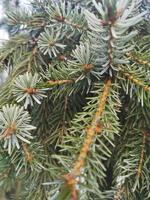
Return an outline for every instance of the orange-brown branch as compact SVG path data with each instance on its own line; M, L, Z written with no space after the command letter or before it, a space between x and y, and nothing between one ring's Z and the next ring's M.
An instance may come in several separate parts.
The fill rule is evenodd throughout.
M23 143L22 144L23 150L25 154L25 157L28 162L32 162L33 158L33 156L31 152L29 150L27 144Z
M126 53L127 57L131 58L132 60L142 65L148 65L146 66L150 67L150 62L148 61L146 61L140 58L137 57L139 56L137 56L132 53L127 53L127 55Z
M64 22L69 25L77 29L82 29L80 30L85 31L88 30L84 27L78 24L72 22L66 19L65 18Z
M47 81L47 84L51 85L49 86L60 85L65 84L69 84L75 82L72 80L51 80Z
M90 147L93 141L94 136L99 132L99 134L102 130L102 125L100 125L99 120L100 122L100 117L101 117L105 109L106 101L109 94L110 89L112 82L109 78L105 84L103 92L99 99L98 108L92 121L90 126L86 128L86 137L80 152L78 157L75 163L71 173L64 176L64 179L65 177L67 183L66 183L69 187L72 186L72 190L74 190L77 183L76 179L75 178L81 174L81 170L84 166L85 164L85 160L90 149Z
M142 168L144 160L144 152L145 146L146 136L145 131L143 131L143 135L142 142L141 152L139 162L137 173L138 178L140 178L142 173Z
M145 91L150 91L150 86L145 85L143 82L137 79L132 75L126 72L123 72L124 75L130 80L137 85L141 86Z
M105 108L106 101L108 96L111 84L111 79L110 79L106 82L102 96L100 98L97 111L91 123L91 126L87 128L86 132L87 134L86 138L83 145L77 160L75 163L73 170L73 174L76 175L80 174L81 170L81 169L84 165L85 161L85 159L87 156L87 154L93 141L93 138L96 132L97 132L97 128L99 125L99 132L101 132L102 128L102 127L99 123L100 116L101 116Z

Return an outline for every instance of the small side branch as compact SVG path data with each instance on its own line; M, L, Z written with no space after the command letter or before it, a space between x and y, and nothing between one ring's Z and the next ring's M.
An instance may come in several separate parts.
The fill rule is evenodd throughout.
M64 23L71 26L76 29L79 29L83 31L87 31L88 29L81 25L74 23L70 21L64 17L58 16L56 16L55 19L59 22Z
M25 156L26 160L30 163L31 163L33 159L33 155L32 154L29 150L27 144L23 143L22 144L23 149Z
M134 61L142 65L146 65L146 66L150 67L150 62L142 59L132 53L128 53L126 54L128 58L130 58Z
M74 28L79 29L83 31L87 31L87 28L84 27L78 24L76 24L66 19L65 18L64 22L69 25L73 27Z
M144 153L145 147L146 135L145 131L143 131L142 144L141 148L141 152L139 162L137 173L138 178L140 178L142 173L142 169L144 160Z
M112 24L109 28L109 35L108 48L108 54L109 62L109 66L110 68L113 63L113 43L114 39L112 31L111 27L112 29Z
M75 82L72 80L49 80L49 81L42 83L38 83L36 87L37 89L42 88L43 89L44 88L48 88L53 86L57 86L65 84L72 84Z
M35 56L38 50L36 46L32 49L31 54L29 57L29 59L27 69L28 72L31 72L32 68L32 64Z
M73 80L49 80L49 82L48 80L46 84L48 84L50 86L60 85L65 84L70 84L74 82Z
M140 86L141 87L146 91L150 91L150 86L145 85L141 80L139 80L132 75L127 72L123 72L123 73L127 78L128 79L134 83L136 85Z

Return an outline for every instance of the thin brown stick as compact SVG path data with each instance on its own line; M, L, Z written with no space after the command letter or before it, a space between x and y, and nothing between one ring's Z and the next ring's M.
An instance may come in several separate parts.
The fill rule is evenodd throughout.
M23 150L25 155L26 160L31 163L33 159L33 156L31 152L30 152L26 143L22 143Z
M135 84L141 87L146 91L150 91L150 86L145 85L143 82L137 79L132 75L127 72L123 72L123 73L127 78L128 79L130 80Z
M48 83L47 84L51 86L57 85L68 84L75 82L72 80L50 80L46 82Z
M142 173L142 169L144 160L144 153L145 147L146 135L144 131L143 132L142 144L141 151L139 162L137 173L138 178L140 178Z
M137 56L132 53L128 53L126 54L128 58L130 58L134 61L142 65L146 65L146 66L150 67L150 62L142 59L141 58L137 58L139 57Z

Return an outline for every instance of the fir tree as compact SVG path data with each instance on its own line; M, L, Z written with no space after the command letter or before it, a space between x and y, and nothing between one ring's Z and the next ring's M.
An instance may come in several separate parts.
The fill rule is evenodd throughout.
M104 199L125 200L150 200L150 174L149 170L150 162L149 150L150 134L150 86L149 21L144 21L144 16L148 16L148 9L138 9L142 1L134 0L84 0L80 1L74 0L67 1L59 0L36 0L32 3L33 9L32 13L17 10L8 12L8 23L13 29L13 34L10 40L6 42L0 50L0 70L9 69L9 76L1 86L0 91L0 189L11 194L10 198L16 200L100 200Z

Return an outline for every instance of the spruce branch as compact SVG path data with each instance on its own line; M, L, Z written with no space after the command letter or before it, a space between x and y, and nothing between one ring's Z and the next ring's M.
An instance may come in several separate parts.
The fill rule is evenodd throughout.
M99 125L99 120L105 108L106 101L108 97L110 88L112 83L112 80L110 79L108 79L105 84L104 87L102 95L99 100L98 108L92 121L90 126L88 128L87 126L86 132L87 134L84 142L79 155L75 163L71 173L64 176L67 182L67 185L72 187L73 192L74 191L76 183L77 183L76 178L76 176L80 176L81 172L81 170L85 164L85 160L90 149L90 147L93 141L93 139L96 133L100 134L100 133L102 129L102 125Z
M73 28L82 30L83 31L87 31L89 30L82 25L74 23L66 19L65 18L63 22L67 24L68 25L72 26Z
M126 199L149 199L150 184L149 165L150 165L149 150L150 91L149 78L150 73L149 66L149 36L143 37L149 30L143 31L140 24L136 26L143 19L145 12L140 14L138 8L139 0L42 0L33 0L33 13L29 15L25 12L8 12L9 22L17 35L5 43L0 50L0 69L9 68L8 79L0 88L0 133L0 185L6 190L13 188L18 179L22 181L19 196L12 195L12 198L31 200L46 200L50 199L67 200L111 199L117 200ZM18 118L10 123L4 124L15 118L16 112L11 110L13 104L22 111ZM7 108L7 103L10 105L8 115L4 117L3 106ZM31 117L28 112L18 105L22 105L29 110ZM31 137L31 130L37 128L33 133ZM148 22L145 28L142 23L143 28L148 29ZM4 150L3 143L8 148ZM10 146L12 147L10 156ZM134 49L133 53L129 53ZM132 40L139 33L137 37Z
M21 151L17 150L17 151L14 150L11 155L11 162L15 167L16 176L20 176L24 171L24 176L28 175L33 171L38 173L42 171L42 170L46 170L46 166L45 161L46 161L46 157L43 146L41 144L34 141L29 145L23 142L22 142L20 146L21 146Z
M29 150L27 144L22 142L23 152L24 150L26 160L30 163L31 163L33 159L33 155L32 154Z
M136 63L150 67L150 62L141 58L137 55L134 53L128 53L126 54L128 58L136 62Z
M137 31L133 31L129 33L127 30L134 25L142 20L143 13L136 16L136 18L130 15L134 8L135 2L133 1L130 6L129 0L124 3L115 1L107 1L97 2L93 0L94 5L99 14L98 16L94 14L87 10L85 10L85 15L88 22L89 27L92 32L89 32L89 38L91 39L93 46L93 50L100 55L98 60L100 64L101 68L100 74L102 75L109 71L110 76L114 75L115 71L118 71L118 65L123 64L127 64L128 60L124 58L124 54L131 51L134 47L128 43L137 33ZM128 10L124 13L125 8L126 9ZM129 8L127 9L127 5Z
M54 20L55 18L58 22L65 23L67 25L69 25L74 28L76 29L80 29L82 31L88 31L88 29L81 25L73 22L69 20L64 18L65 17L59 16L55 16Z
M145 83L144 83L140 80L139 80L135 77L134 76L134 75L127 72L123 72L123 75L126 77L136 85L142 87L145 91L150 92L150 86L149 85L145 85Z
M50 80L45 83L49 86L52 86L65 84L70 84L75 82L72 80Z
M139 162L138 171L137 169L137 174L138 178L140 178L142 173L142 168L144 159L144 155L145 143L146 138L144 133L143 132L142 144L141 148L141 152Z
M46 89L50 88L54 86L59 86L63 85L67 84L65 85L69 84L73 84L76 82L73 80L68 80L70 79L66 80L68 79L64 80L49 80L45 82L43 82L37 83L36 88L39 89L39 88L44 89L45 88Z
M30 57L29 55L29 60L27 70L29 72L33 71L32 70L32 65L34 62L35 57L38 51L38 49L36 45L35 44L32 50Z
M87 31L87 29L85 19L83 15L83 9L78 7L79 6L74 6L74 9L72 6L70 2L68 1L61 1L63 0L57 1L57 2L53 0L51 4L47 9L47 12L50 18L50 21L55 24L59 23L62 27L62 25L67 26L69 25L69 29L70 27L74 32L74 30L83 31Z
M20 31L22 31L27 28L28 29L30 30L32 28L35 30L40 29L46 27L46 26L48 23L48 22L44 16L43 18L43 14L42 12L38 13L36 13L34 14L34 18L32 18L32 16L27 12L16 10L18 11L15 11L7 12L7 16L8 18L7 23L12 26L13 25L17 32Z
M132 99L130 99L128 110L127 119L126 119L122 137L121 138L122 142L120 141L118 142L122 144L118 147L117 158L120 154L121 155L120 159L117 160L117 167L115 164L114 170L117 177L117 190L120 188L124 188L124 192L122 194L122 198L127 198L132 199L136 198L136 193L139 192L139 196L140 195L145 198L148 196L147 189L145 191L145 188L149 188L149 172L147 171L149 163L149 147L148 143L149 139L149 129L142 127L149 127L149 112L148 114L149 107L149 103L148 105L144 105L144 107L139 106L138 102ZM121 148L121 151L118 149Z

